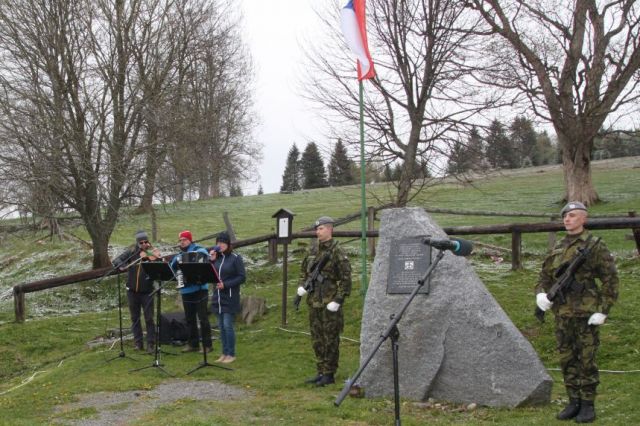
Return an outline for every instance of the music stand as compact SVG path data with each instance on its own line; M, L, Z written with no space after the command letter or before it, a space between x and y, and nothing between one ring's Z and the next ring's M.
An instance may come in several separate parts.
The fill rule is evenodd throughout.
M215 284L219 282L218 276L215 272L211 263L209 262L202 263L196 262L185 262L181 263L178 263L178 267L183 271L185 282L199 284L211 283ZM232 368L211 364L207 360L207 348L206 349L203 344L203 361L195 368L186 373L188 375L204 367L214 367L226 370L233 371Z
M155 349L154 351L155 357L152 365L132 370L130 371L139 371L148 368L157 367L166 374L173 377L169 372L162 368L163 364L160 363L161 310L161 299L162 281L168 281L174 278L174 274L168 263L162 262L143 262L142 267L147 275L153 280L158 283L158 288L151 293L151 297L155 293L157 296L156 329Z

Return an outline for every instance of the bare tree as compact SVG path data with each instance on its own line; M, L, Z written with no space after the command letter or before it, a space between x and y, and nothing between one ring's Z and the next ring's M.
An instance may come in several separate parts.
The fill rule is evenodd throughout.
M144 179L142 183L142 194L138 212L143 213L152 211L153 198L157 191L158 171L167 157L170 147L187 128L185 121L187 116L184 112L185 97L187 84L187 70L190 66L191 51L197 42L199 32L213 14L214 4L205 0L182 0L178 1L161 2L159 7L145 9L134 39L137 71L143 94L145 127L144 156Z
M227 0L62 0L55 2L0 2L0 172L3 178L11 180L14 191L3 191L1 202L30 203L32 212L44 214L44 209L73 209L80 213L93 244L93 266L108 265L107 245L122 206L142 193L142 211L149 208L157 187L158 173L168 156L174 165L176 181L197 180L198 174L188 175L193 170L205 169L208 173L220 167L216 161L229 161L221 178L238 183L251 160L259 158L259 147L244 140L252 126L251 103L247 87L246 56L228 18L231 2ZM197 148L202 139L215 149L215 156L199 157ZM201 99L208 99L207 108L197 108ZM196 167L184 160L190 158Z
M183 67L179 72L180 101L174 105L173 112L181 115L181 125L172 132L172 141L169 148L168 162L161 171L164 177L174 183L173 197L180 202L186 196L203 199L222 196L222 184L237 184L255 177L252 165L261 159L261 147L252 139L251 132L255 123L250 86L252 75L250 59L245 47L240 41L239 26L241 18L234 13L230 2L221 2L218 8L209 10L205 21L190 25L195 29Z
M640 94L638 90L640 62L640 4L632 0L577 0L569 2L546 0L471 0L467 3L479 12L488 25L486 35L499 35L498 39L493 37L485 50L494 61L489 82L508 89L513 89L526 98L536 114L552 123L561 148L566 193L565 198L591 204L599 199L592 181L590 162L595 136L611 113L629 112L628 107L637 102Z
M410 200L412 184L428 167L432 173L447 166L440 159L447 155L453 143L467 138L462 134L471 128L469 120L496 101L488 94L481 100L471 66L475 55L472 30L478 25L478 18L467 12L458 0L373 0L368 3L368 36L377 74L371 86L367 86L365 108L366 143L369 156L390 164L399 159L403 162L395 201L396 205L404 205ZM358 144L357 132L353 131L359 116L359 98L355 79L354 62L348 55L341 35L335 32L336 18L324 12L324 22L331 37L325 50L313 49L309 59L324 78L314 74L309 83L312 87L311 98L335 113L332 117L333 130L346 144ZM345 131L344 120L351 125L351 131Z
M1 159L5 169L21 169L26 182L48 190L64 206L79 211L93 244L93 266L98 267L109 264L107 248L123 199L128 196L131 182L135 182L139 176L138 141L142 123L138 84L129 72L132 60L131 38L142 1L99 1L61 0L54 2L34 2L21 1L0 4L0 84L1 138L6 148Z

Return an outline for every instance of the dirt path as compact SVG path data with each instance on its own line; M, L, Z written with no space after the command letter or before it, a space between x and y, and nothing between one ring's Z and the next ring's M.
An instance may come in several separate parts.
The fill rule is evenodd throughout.
M67 419L61 418L53 421L58 424L90 426L117 425L126 425L133 421L139 420L146 414L162 406L182 399L215 401L244 399L251 396L249 392L215 381L195 381L174 380L163 383L151 391L142 390L122 392L103 392L81 395L79 401L59 406L56 411L58 415L63 416L76 410L91 408L97 410L97 414L88 419Z

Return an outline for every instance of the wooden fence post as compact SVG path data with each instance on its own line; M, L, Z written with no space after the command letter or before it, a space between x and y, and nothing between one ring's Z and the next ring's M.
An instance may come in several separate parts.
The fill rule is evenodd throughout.
M24 322L25 318L25 293L21 291L19 287L13 287L14 303L14 307L16 322Z
M549 232L548 237L548 249L550 250L555 246L556 242L556 232ZM551 217L551 222L554 222L556 219L555 215Z
M375 231L375 213L376 209L373 207L368 207L368 231ZM368 248L369 254L371 258L375 257L375 250L376 240L373 236L368 239Z
M273 264L277 263L277 243L275 238L272 238L268 240L268 253L269 261L272 265Z
M638 254L640 254L640 228L632 228L632 233L635 240L635 242ZM636 217L636 213L635 211L631 211L627 213L629 217Z
M512 233L512 270L518 270L522 269L521 253L521 249L522 235L520 231L514 230Z
M223 213L223 220L225 224L226 228L226 230L228 233L232 242L236 241L236 237L234 229L229 218L228 213L229 212L225 211Z
M288 244L285 242L283 245L283 274L282 297L282 303L281 322L282 328L286 327L287 323L287 294L288 272Z

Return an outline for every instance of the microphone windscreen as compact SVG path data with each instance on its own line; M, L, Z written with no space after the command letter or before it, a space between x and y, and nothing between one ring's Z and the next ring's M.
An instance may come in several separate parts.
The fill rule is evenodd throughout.
M456 241L458 244L458 248L454 251L452 252L456 255L461 256L467 256L472 253L473 247L473 246L471 242L463 239L453 238L452 241Z

